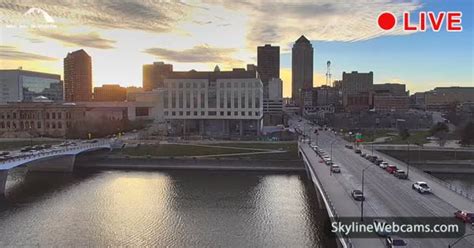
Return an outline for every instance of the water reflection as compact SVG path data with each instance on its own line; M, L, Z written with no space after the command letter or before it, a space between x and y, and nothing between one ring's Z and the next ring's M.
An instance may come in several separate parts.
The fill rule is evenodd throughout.
M333 239L329 233L327 213L319 207L315 191L303 175L266 174L261 173L195 171L141 172L110 171L102 172L83 172L71 174L23 174L19 173L9 176L7 198L0 213L0 246L142 246L173 247L336 247Z

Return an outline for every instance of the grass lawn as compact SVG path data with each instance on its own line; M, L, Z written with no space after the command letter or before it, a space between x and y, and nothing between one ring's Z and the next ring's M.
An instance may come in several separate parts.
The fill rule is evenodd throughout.
M27 146L34 145L49 144L53 145L54 144L58 144L62 142L61 140L34 140L34 139L30 142L29 140L13 141L0 141L0 150L14 150Z
M408 142L411 144L424 144L430 142L426 139L429 135L430 137L429 131L413 131L415 132L410 132L410 137L406 140L401 139L401 137L397 135L398 136L393 136L389 142L386 143L393 144L405 144Z
M194 156L228 154L236 154L252 152L263 152L260 150L244 150L229 148L232 147L277 150L287 150L288 152L276 154L268 154L246 155L238 156L242 158L262 159L283 160L287 160L298 159L297 152L297 143L224 143L220 144L216 144L203 146L195 145L168 144L154 145L143 145L139 147L126 147L120 152L125 155L136 156L156 156L169 157Z

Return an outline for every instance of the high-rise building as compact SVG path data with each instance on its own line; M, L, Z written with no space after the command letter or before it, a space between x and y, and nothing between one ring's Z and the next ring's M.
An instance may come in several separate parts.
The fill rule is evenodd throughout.
M90 101L92 96L92 64L91 57L82 49L69 53L64 60L64 77L65 99L67 102L71 102Z
M64 100L63 93L63 83L60 78L60 75L16 69L17 70L0 70L0 102L4 103L9 102L31 102L38 98L46 99L55 102L60 102Z
M303 35L295 42L295 43L292 49L292 97L295 102L299 104L300 90L307 90L313 88L313 48L309 40Z
M268 98L269 90L268 84L271 78L280 78L280 46L272 46L269 44L265 44L265 46L259 46L257 49L257 64L258 72L263 84L264 90L264 98Z
M94 90L94 101L125 101L127 96L127 89L117 84L105 84L101 87L95 87Z
M173 66L170 64L166 64L163 62L155 62L152 64L147 64L143 65L143 89L146 91L150 91L157 88L163 88L164 80L166 76L173 72Z
M342 100L345 110L350 112L368 110L372 104L373 77L373 72L365 73L361 73L354 71L350 73L343 72L342 79Z

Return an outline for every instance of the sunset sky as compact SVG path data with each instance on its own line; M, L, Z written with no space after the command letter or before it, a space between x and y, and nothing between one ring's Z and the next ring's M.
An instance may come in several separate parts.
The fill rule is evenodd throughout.
M473 0L429 1L366 0L354 1L317 0L247 1L243 0L165 1L140 0L132 1L62 1L58 0L42 1L0 1L0 69L14 69L22 65L23 69L62 74L63 59L67 53L82 48L93 57L93 85L116 83L126 86L142 86L142 65L156 61L163 61L174 65L175 70L210 70L217 64L222 68L242 67L250 63L256 64L256 46L268 43L281 46L281 72L284 83L284 96L291 96L291 45L302 34L312 41L315 52L315 86L325 82L326 61L331 60L333 79L341 79L343 71L374 71L375 83L396 82L406 83L411 92L429 90L436 86L474 86L473 79ZM400 29L402 11L416 13L429 10L436 11L463 11L463 31L459 33L433 32L406 33ZM391 11L398 16L399 25L393 31L382 31L377 25L377 17L383 11ZM41 14L24 14L33 7L42 9L54 19L53 23L47 23Z

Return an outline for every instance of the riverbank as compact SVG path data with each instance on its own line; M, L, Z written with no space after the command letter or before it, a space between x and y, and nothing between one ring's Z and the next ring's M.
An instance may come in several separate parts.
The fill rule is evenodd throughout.
M263 171L286 172L303 172L305 169L303 163L297 160L293 161L273 160L265 160L255 161L244 159L201 159L191 159L183 158L175 159L153 158L111 158L109 157L105 159L91 160L89 159L83 162L77 160L75 167L77 169L109 169L142 170L215 170L238 171Z

